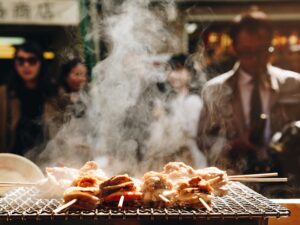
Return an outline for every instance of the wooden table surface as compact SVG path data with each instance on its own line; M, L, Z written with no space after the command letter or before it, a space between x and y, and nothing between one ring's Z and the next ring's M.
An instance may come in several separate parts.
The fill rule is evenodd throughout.
M291 216L287 218L281 218L279 219L273 218L269 220L269 225L300 225L300 199L272 199L272 201L290 209L291 212Z

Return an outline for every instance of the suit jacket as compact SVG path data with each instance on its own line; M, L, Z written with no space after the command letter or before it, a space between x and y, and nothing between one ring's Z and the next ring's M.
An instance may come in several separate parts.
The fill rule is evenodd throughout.
M203 108L200 116L197 141L200 149L208 154L209 159L219 157L227 142L234 139L248 136L248 129L246 125L241 101L240 92L238 85L238 72L239 66L237 63L232 70L226 73L212 79L206 83L202 91L203 103ZM262 78L262 84L271 91L270 107L271 135L282 129L285 124L300 119L300 74L268 65L266 74Z

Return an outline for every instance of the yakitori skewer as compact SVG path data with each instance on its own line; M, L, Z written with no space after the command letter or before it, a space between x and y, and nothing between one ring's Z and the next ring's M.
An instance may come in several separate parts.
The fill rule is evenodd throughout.
M17 186L19 187L22 186L20 187L25 186L32 186L37 185L37 183L25 182L0 182L0 187L12 187Z
M118 205L118 207L120 210L123 206L124 200L124 196L123 194L120 198Z
M264 173L252 174L238 175L234 175L228 176L229 179L234 178L248 178L252 177L255 178L270 177L274 177L278 176L278 173L276 172L272 173Z
M64 204L57 208L58 209L53 210L53 213L56 214L69 207L77 202L77 199L74 199Z
M199 196L199 200L204 207L209 211L212 211L212 208L200 197Z
M230 178L230 181L234 181L247 182L287 182L288 180L288 178L250 178L252 177L248 178L243 178L238 177L234 178Z
M161 194L158 195L160 199L166 203L170 203L170 200L163 195Z

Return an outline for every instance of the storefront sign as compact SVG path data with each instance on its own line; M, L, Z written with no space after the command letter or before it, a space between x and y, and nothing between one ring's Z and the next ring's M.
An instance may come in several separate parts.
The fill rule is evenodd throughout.
M0 24L17 24L40 25L78 25L80 21L79 4L79 0L0 0Z

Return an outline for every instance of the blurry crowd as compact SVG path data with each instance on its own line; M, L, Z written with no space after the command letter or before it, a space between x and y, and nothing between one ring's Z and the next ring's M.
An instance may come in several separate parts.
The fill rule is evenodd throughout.
M55 135L60 126L66 119L65 113L71 103L74 104L78 101L78 93L86 85L88 78L88 73L87 68L83 61L79 58L73 58L65 62L61 66L61 73L58 81L53 80L53 76L50 75L44 61L43 55L43 51L37 43L29 42L17 47L14 59L14 65L8 82L0 87L0 136L0 141L1 151L15 153L23 156L29 150L33 148L41 148L51 136Z
M177 139L180 146L173 142L178 149L177 160L183 159L197 166L217 166L231 173L254 173L276 171L300 183L297 173L298 166L297 141L300 137L300 125L298 121L300 117L300 74L275 67L270 64L272 49L271 42L273 34L272 25L264 13L257 11L239 15L233 22L230 31L234 53L237 60L234 66L227 72L214 77L203 85L201 79L195 79L199 74L191 56L180 54L171 56L168 62L167 78L165 82L155 84L161 93L166 93L167 106L163 105L158 101L153 101L151 108L154 133L150 135L150 139L159 137L166 142L169 136L183 137ZM88 89L88 70L83 60L75 57L61 64L59 80L54 81L45 67L42 51L36 43L27 43L17 47L14 59L14 67L8 83L0 87L0 146L2 151L25 155L28 150L42 148L72 116L79 117L83 116L85 112L85 106L81 101L80 94ZM216 72L218 68L212 67L201 70L209 74L211 70ZM163 123L165 128L170 128L162 131L160 127Z

